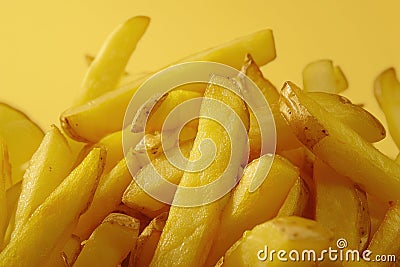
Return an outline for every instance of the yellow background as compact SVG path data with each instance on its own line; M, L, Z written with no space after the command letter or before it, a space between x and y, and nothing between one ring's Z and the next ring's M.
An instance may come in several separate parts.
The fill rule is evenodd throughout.
M266 0L248 1L229 0L183 1L172 0L162 1L130 1L126 0L104 1L97 0L29 1L3 1L0 11L0 100L11 104L26 112L46 130L51 123L57 123L59 113L68 107L77 95L86 67L84 55L88 53L95 55L105 38L115 26L134 15L148 15L153 19L148 30L133 56L128 68L129 73L139 74L157 69L181 57L263 28L273 28L275 36L278 58L263 69L264 74L280 88L285 80L291 80L301 85L301 71L308 62L323 58L329 58L342 67L349 81L350 89L344 93L354 102L366 104L366 108L385 123L384 118L377 105L372 93L373 80L384 69L393 65L400 72L400 28L399 19L400 1L392 0L290 0L270 1ZM377 145L392 158L399 152L389 137Z

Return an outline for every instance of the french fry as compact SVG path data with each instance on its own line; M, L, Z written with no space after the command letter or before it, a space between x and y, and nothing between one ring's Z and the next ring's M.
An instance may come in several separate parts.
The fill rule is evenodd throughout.
M164 212L159 215L153 219L150 223L143 231L138 238L135 248L131 253L131 255L129 263L129 267L145 267L149 266L153 257L158 243L165 224L168 217L168 212Z
M59 239L64 234L64 230L76 223L80 215L88 206L94 194L104 164L105 152L102 148L95 148L87 157L50 195L43 204L38 207L24 226L15 236L0 254L0 266L40 266L44 263ZM40 244L40 253L38 253L38 244Z
M305 92L320 92L335 93L339 93L347 89L348 85L347 79L339 66L333 66L333 62L330 60L319 60L310 63L305 67L302 74L303 76L303 84Z
M75 159L73 157L67 141L56 126L52 126L51 130L48 131L43 139L41 144L38 149L32 157L30 164L23 178L21 193L18 201L15 219L14 233L18 232L25 224L33 212L35 211L63 180L70 172Z
M299 176L299 170L295 167L287 160L277 155L274 158L269 155L265 155L247 165L240 181L224 209L221 216L217 235L212 246L207 261L207 266L214 266L218 260L242 235L246 230L250 230L257 225L275 217L296 180ZM267 177L257 177L258 168L269 168L271 161L273 161ZM250 192L250 187L254 180L265 179L259 188L255 192ZM267 173L262 171L260 173Z
M169 181L175 184L179 184L184 171L178 169L170 163L163 152L153 160L150 164L143 167L137 174L123 194L122 201L127 206L138 210L149 217L152 218L169 209L168 205L155 199L152 197L138 185L136 181L140 181L144 183L147 180L154 180L151 178L158 174L153 171L157 171L160 176ZM171 154L172 160L181 154L187 158L188 158L194 142L187 142L182 144L180 148L176 148ZM160 187L161 191L161 184L154 183L146 183L147 189L153 191Z
M7 203L6 186L6 180L10 175L10 171L8 159L8 154L6 145L4 140L0 136L0 252L3 247L4 236L6 229L8 221L8 213L11 213L11 211L8 211Z
M108 134L112 133L121 129L124 115L130 100L137 89L148 76L136 81L117 90L106 93L90 102L77 107L73 107L62 114L60 120L65 131L73 138L80 141L92 142L96 142ZM271 30L262 30L257 32L232 41L219 47L213 48L181 60L180 62L195 61L212 61L226 64L235 68L240 69L243 63L243 59L247 53L251 54L260 66L265 64L274 59L276 55L273 36ZM102 122L107 121L107 123Z
M9 159L11 166L12 181L6 180L6 190L21 180L22 180L27 164L26 164L39 146L44 134L40 127L33 122L29 117L22 112L4 103L0 103L0 136L5 140L8 149Z
M288 266L295 266L308 267L315 266L315 262L312 261L314 255L309 253L310 261L282 261L277 259L277 255L273 255L273 260L270 256L271 250L278 251L282 250L286 252L285 258L289 258L288 253L293 250L297 250L301 256L304 250L314 250L317 258L321 251L328 248L333 240L333 236L331 232L314 221L294 216L289 217L282 217L276 218L256 226L252 230L245 233L242 238L235 243L225 254L223 262L220 266L233 266L237 267L246 266L277 266L281 267Z
M73 233L83 240L86 240L92 232L102 221L111 212L119 205L124 191L131 181L132 177L126 164L126 159L122 159L109 173L102 177L90 205L86 211L80 216L78 224Z
M384 219L385 216L390 206L390 203L385 202L369 194L367 196L369 215L371 223L371 226L370 237L372 237L379 227Z
M279 93L272 83L263 77L263 74L250 54L247 54L246 58L241 71L247 75L259 88L270 106L272 114L273 114L276 128L276 140L277 138L276 150L279 151L297 148L301 145L300 143L290 129L287 123L282 116L280 112L278 103L279 99ZM250 124L249 135L250 151L249 162L260 156L261 146L261 138L259 125L252 111L250 109Z
M393 68L389 68L380 74L375 81L374 88L374 93L377 100L381 108L385 115L388 126L389 131L394 141L400 150L400 117L397 115L400 114L400 83L397 78L395 70Z
M121 263L128 254L131 248L135 246L139 230L139 221L129 216L122 214L112 213L105 218L101 225L97 227L90 237L85 243L81 251L74 264L75 267L100 266L107 266L114 267Z
M203 101L200 110L200 115L198 131L189 160L200 166L205 159L199 149L199 145L207 138L215 144L215 156L213 162L205 169L198 172L185 172L180 182L180 186L175 193L174 202L192 200L196 198L200 201L208 201L203 198L217 192L211 191L219 189L210 189L206 196L193 194L189 197L188 192L179 190L183 187L196 187L209 184L219 178L225 171L227 179L236 179L237 171L240 166L245 147L247 136L241 136L239 131L244 125L247 131L249 122L248 112L242 100L232 92L224 88L211 83L207 88L204 95L206 97ZM167 266L171 265L180 266L201 266L205 263L213 241L217 233L220 215L228 199L228 194L210 204L193 207L171 206L168 218L152 261L150 266ZM223 109L213 101L205 99L209 98L220 101L234 111L240 119L235 118L231 110L227 111ZM221 125L207 117L216 118L218 113L220 119L228 123L229 134ZM236 142L237 150L231 152L231 142ZM225 170L230 162L233 168Z
M122 75L124 74L126 65L130 57L146 30L150 22L150 18L145 16L137 16L129 19L119 26L110 34L97 55L91 63L87 71L82 84L82 94L78 101L81 104L91 100L103 94L116 88Z
M141 234L143 230L148 226L152 219L148 217L142 213L135 209L133 209L129 207L122 203L121 203L111 212L114 213L119 213L127 215L136 219L140 222L139 234L140 232Z
M385 201L390 201L400 199L400 166L383 154L362 138L355 132L342 122L331 115L321 106L305 94L293 83L287 82L281 92L280 109L298 138L305 145L318 157L342 175L350 178L369 194L374 195Z
M3 243L4 246L8 244L11 238L11 235L14 229L15 223L15 217L17 206L18 200L21 192L22 182L22 180L7 190L6 194L7 204L7 212L6 221L8 225L7 226L4 238Z
M370 220L368 212L367 199L365 193L358 189L351 180L338 174L331 168L318 159L314 162L314 180L316 184L316 221L334 233L335 239L346 238L349 249L355 249L360 251L364 250L369 239L370 231Z
M296 216L304 216L305 210L307 206L309 199L309 190L303 179L299 177L294 184L290 190L283 204L279 210L277 217Z
M65 243L63 242L60 246L56 246L51 255L47 261L45 265L45 267L59 267L72 266L79 254L81 249L81 242L80 238L74 235L71 235Z
M351 128L361 136L365 139L370 142L377 142L383 139L386 135L386 131L383 125L371 114L360 106L352 104L351 101L344 97L339 95L326 93L322 92L312 92L307 95L314 100L330 113Z

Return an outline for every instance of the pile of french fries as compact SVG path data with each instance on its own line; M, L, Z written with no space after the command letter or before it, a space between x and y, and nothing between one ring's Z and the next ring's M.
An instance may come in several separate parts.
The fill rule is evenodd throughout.
M112 32L95 58L91 61L82 85L82 92L72 107L61 114L61 127L54 125L45 133L24 114L5 104L0 105L0 266L284 266L400 266L393 261L381 262L359 262L323 261L283 262L271 259L259 260L260 251L266 246L275 250L312 249L317 252L335 246L338 239L346 239L346 250L372 251L372 255L395 255L400 262L400 154L395 161L377 150L373 143L384 139L387 131L376 118L360 106L339 95L348 85L344 73L329 60L312 61L303 71L303 89L290 82L285 83L281 91L265 78L259 68L276 57L272 30L263 30L178 61L210 61L222 63L239 70L256 84L268 102L276 125L276 155L261 154L262 141L258 122L253 112L238 95L216 84L200 86L194 84L172 90L161 98L151 111L144 131L146 137L136 143L134 158L125 158L122 143L123 134L122 123L129 102L142 83L152 75L136 78L125 72L126 64L149 24L149 17L137 16L123 23ZM206 139L213 141L216 151L213 163L200 172L187 172L172 165L163 149L160 135L165 118L178 104L197 97L204 97L217 100L234 110L247 130L249 156L241 177L232 174L232 179L240 178L235 188L223 197L209 204L195 207L180 207L161 202L149 196L137 181L147 182L153 190L161 186L151 183L155 168L166 180L183 187L200 187L216 181L226 168L232 155L241 158L244 151L231 151L231 142L238 142L220 124L203 116L207 112L220 112L220 118L230 118L209 101L203 101L198 118L185 125L180 134L180 149L172 153L182 153L188 160L195 161L202 157L198 146ZM400 84L393 69L388 69L377 77L375 85L375 95L386 117L392 137L400 149ZM267 177L257 177L257 168L270 168ZM144 165L140 153L148 153L152 163ZM261 179L262 183L253 193L250 189L252 183ZM189 197L178 189L173 200Z

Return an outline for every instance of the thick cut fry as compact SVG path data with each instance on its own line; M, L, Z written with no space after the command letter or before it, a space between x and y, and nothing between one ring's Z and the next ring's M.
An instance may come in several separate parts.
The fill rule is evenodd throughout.
M22 190L19 198L16 212L14 233L18 232L25 224L31 215L44 201L64 179L70 172L75 159L72 157L72 153L66 140L62 134L56 126L52 126L51 130L47 132L40 146L31 159L30 164L24 176L22 184Z
M153 257L158 243L165 224L168 217L168 212L164 212L152 220L149 225L145 228L138 238L135 249L131 253L131 255L129 263L129 267L145 267L149 266Z
M294 216L277 218L256 226L250 231L245 232L242 238L239 240L226 252L222 266L230 267L253 266L277 266L281 267L286 266L295 266L308 267L315 266L315 260L319 257L322 250L327 249L333 240L333 236L331 232L314 221ZM279 254L282 257L288 260L286 261L278 260L277 253L281 250L285 251L285 255ZM299 254L294 254L288 255L292 250L296 250ZM310 250L315 251L315 254L311 253L305 253ZM298 261L293 261L291 257L299 259ZM302 261L303 254L306 260ZM271 255L273 249L276 253Z
M103 168L105 156L105 151L100 148L95 148L87 157L51 194L42 205L37 208L25 225L15 236L0 254L0 266L41 266L48 257L59 240L65 232L65 230L77 223L79 216L88 206L93 196ZM37 252L39 247L40 253Z
M66 242L62 242L58 245L56 246L48 260L46 262L45 267L61 267L72 266L79 254L81 249L81 242L80 238L74 235L71 235Z
M209 160L209 156L203 158L198 146L207 139L213 142L215 147L215 156L212 162L206 169L196 172L185 172L180 182L180 186L187 187L196 187L191 194L180 187L176 191L174 202L189 203L194 199L205 202L210 204L193 207L184 207L172 206L165 226L155 253L151 266L202 266L206 260L214 238L217 234L220 215L227 201L229 194L211 203L206 199L222 189L213 187L208 184L221 178L232 183L237 177L245 147L247 136L241 136L240 129L244 126L247 131L249 122L248 112L242 100L232 92L212 83L205 91L205 98L201 106L198 131L189 160L195 163L195 167L201 166L204 160ZM195 190L204 185L210 186L207 192L200 195ZM232 110L221 109L214 100L221 101L224 105L229 106ZM218 118L229 129L229 133L217 122L208 118ZM231 151L231 142L236 142L237 149ZM227 167L230 162L232 168ZM220 177L225 172L226 176Z
M314 164L314 180L316 184L316 221L333 232L336 239L345 238L347 241L349 249L355 249L361 251L365 248L369 239L370 229L370 221L368 211L366 194L355 187L352 181L347 178L340 175L331 168L318 159Z
M303 216L309 200L309 191L303 179L299 177L294 184L290 190L283 204L279 210L277 217L296 216Z
M269 155L265 155L260 158L250 163L245 169L242 177L238 185L235 189L224 210L221 216L218 232L207 260L207 266L214 266L218 260L242 235L246 230L250 230L257 225L275 217L296 180L299 176L299 171L287 160L277 155L273 157ZM249 192L251 184L260 179L265 179L259 188L253 192ZM267 177L257 177L258 168L267 168L271 166L270 172L265 172L261 171L261 173L268 173Z
M183 171L177 168L170 163L163 152L162 154L156 157L150 164L145 166L139 171L134 179L123 194L122 201L125 205L138 210L149 217L153 218L168 209L168 205L155 199L152 197L138 185L136 181L140 181L140 183L145 183L147 190L156 191L158 186L160 191L162 185L156 183L154 177L158 175L174 184L179 184L180 181L183 174ZM192 142L187 142L179 148L175 148L170 157L173 161L181 152L184 157L188 158L193 144ZM152 181L146 183L145 181Z
M335 93L339 93L347 89L348 85L347 79L339 66L333 66L333 62L330 60L320 60L309 63L304 69L303 72L303 82L304 90L308 92L320 92Z
M344 97L339 95L320 92L312 92L307 95L309 96L334 116L340 120L356 132L365 139L370 142L377 142L383 139L386 135L386 131L383 125L370 113L361 107L357 105L352 104L351 101Z
M281 92L280 107L281 111L289 123L292 129L300 140L304 144L317 156L334 169L341 175L348 177L358 184L368 193L376 196L385 201L390 201L400 199L400 166L383 154L362 138L350 128L330 114L316 102L306 95L302 90L292 83L287 82Z
M108 267L114 267L121 263L128 254L131 248L135 246L138 235L140 222L132 217L123 214L113 213L106 217L99 227L97 227L90 237L85 243L81 252L75 262L74 267L101 266Z
M92 232L110 212L116 209L120 202L124 191L131 181L132 177L126 164L126 159L123 159L107 174L101 178L101 180L94 195L94 198L86 212L80 216L78 224L73 233L78 236L83 240L86 240Z
M258 87L268 102L275 121L276 133L276 150L279 151L291 149L298 147L301 145L290 129L287 123L282 116L280 112L278 103L279 99L279 93L275 87L271 82L264 78L262 73L250 54L247 54L244 64L241 71L247 75ZM259 125L256 118L251 110L249 110L250 114L250 120L249 139L250 149L249 162L260 156L262 142L261 138Z
M100 50L98 54L90 65L82 84L82 94L78 102L81 104L91 100L107 92L115 89L118 84L121 77L124 74L126 65L137 44L140 40L145 32L150 22L150 18L143 16L137 16L129 19L119 26L110 34Z
M105 94L82 106L72 108L64 112L60 118L62 126L71 137L77 140L96 142L106 135L121 129L124 115L127 107L136 90L147 77L145 77L122 88ZM247 53L251 54L259 65L263 65L274 59L276 55L273 36L271 30L263 30L235 40L219 47L213 48L182 60L179 62L192 61L212 61L226 64L235 68L240 69L244 58Z
M10 168L8 160L8 154L6 145L4 140L0 136L0 252L3 247L3 241L8 221L8 213L12 213L8 209L7 205L6 184L6 180L10 175Z
M9 159L12 169L12 181L6 180L6 190L22 179L27 166L27 163L39 146L44 134L42 130L28 117L20 111L4 103L0 103L0 135L5 141L7 145L9 154Z
M384 219L382 223L373 237L368 247L368 251L369 250L375 255L397 255L400 251L400 203L396 203L391 206L386 214ZM389 267L392 266L392 262L383 262L379 263L373 262L369 262L369 266L385 266Z
M400 149L400 89L400 83L397 78L395 70L393 68L389 68L379 75L375 81L374 88L374 92L376 100L377 99L380 106L385 115L389 130L394 141L399 149Z

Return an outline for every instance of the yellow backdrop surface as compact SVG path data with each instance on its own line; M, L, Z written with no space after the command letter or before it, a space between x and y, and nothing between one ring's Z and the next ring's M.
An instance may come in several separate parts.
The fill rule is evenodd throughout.
M308 62L328 57L342 67L349 81L350 89L343 94L356 103L364 103L366 108L386 124L373 96L373 80L383 70L391 66L400 71L400 41L398 13L400 9L400 1L394 0L290 0L271 1L265 0L246 1L230 0L176 1L130 1L126 0L108 1L93 0L25 1L3 1L0 11L0 101L10 103L26 112L46 130L51 123L57 123L60 112L70 106L77 94L86 69L84 54L95 55L105 38L115 26L134 15L148 15L153 19L148 30L129 63L128 71L135 74L152 71L191 53L264 28L274 29L278 58L263 68L264 74L280 88L287 79L302 85L301 71ZM377 146L392 158L398 151L391 139L388 137Z

